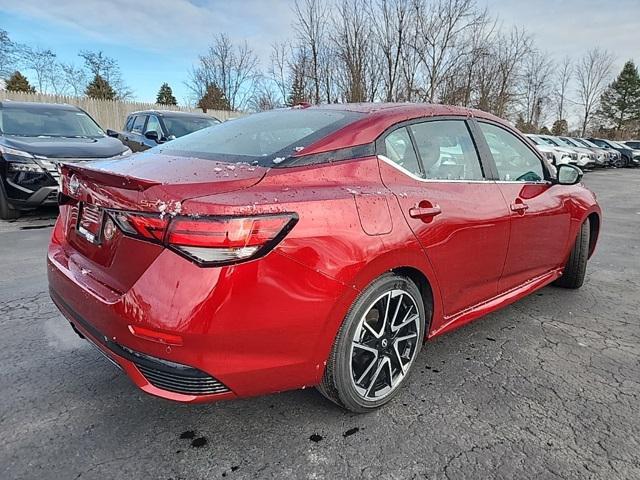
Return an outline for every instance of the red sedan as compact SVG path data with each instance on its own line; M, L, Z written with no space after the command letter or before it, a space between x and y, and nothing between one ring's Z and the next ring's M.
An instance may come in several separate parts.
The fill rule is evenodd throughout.
M602 214L593 194L580 183L582 174L575 166L563 165L553 172L532 144L502 120L480 111L444 106L409 104L358 104L275 110L227 122L161 145L129 159L63 166L60 212L47 254L51 297L78 333L96 346L145 392L181 402L205 402L315 386L329 399L354 412L368 411L389 402L405 381L425 340L449 331L552 283L573 289L582 286L587 260L595 250Z

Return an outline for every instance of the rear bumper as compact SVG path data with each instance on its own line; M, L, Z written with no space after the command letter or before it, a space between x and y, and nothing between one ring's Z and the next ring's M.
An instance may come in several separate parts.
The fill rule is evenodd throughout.
M185 403L200 403L221 400L235 397L231 390L216 379L196 369L187 366L163 361L132 350L120 345L97 330L69 306L54 290L50 290L50 295L53 302L69 321L76 332L99 350L118 367L141 389L150 394L168 399Z
M73 326L120 366L136 385L149 394L180 402L197 403L283 391L318 384L323 375L326 356L336 334L329 325L339 325L348 307L342 298L354 296L352 289L275 251L260 260L231 267L203 269L167 250L163 251L126 293L115 292L92 278L91 274L80 270L74 260L78 253L57 242L55 232L48 254L48 277L52 299ZM167 389L168 380L182 381L170 370L166 379L142 365L139 358L151 357L153 369L168 362L193 375L205 376L207 385L217 384L225 388L210 394L187 394ZM180 344L168 344L134 335L129 326L152 329L180 337Z

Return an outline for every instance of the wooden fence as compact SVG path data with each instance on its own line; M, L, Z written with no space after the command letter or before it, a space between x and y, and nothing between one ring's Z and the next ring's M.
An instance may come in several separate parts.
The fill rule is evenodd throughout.
M91 115L103 129L121 130L128 114L134 111L153 109L203 113L201 109L197 109L178 106L172 106L130 101L101 100L84 97L77 97L61 95L0 91L0 100L7 100L27 102L64 103L80 107ZM239 112L207 110L207 114L217 118L222 121L243 115Z

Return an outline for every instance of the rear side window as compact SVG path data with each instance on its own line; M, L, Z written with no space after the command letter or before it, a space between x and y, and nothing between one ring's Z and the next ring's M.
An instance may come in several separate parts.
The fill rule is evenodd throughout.
M410 126L425 172L426 178L444 180L484 180L478 155L465 122L461 120L442 120L415 124Z
M195 156L200 158L233 162L248 162L270 166L281 163L287 158L314 142L362 117L359 113L354 112L314 109L283 109L254 114L222 123L215 126L200 130L162 145L155 151L176 156Z
M513 134L502 128L491 124L480 122L479 124L489 147L497 168L500 180L509 181L535 182L544 180L544 172L541 160L518 138Z
M144 126L146 120L146 116L144 115L139 115L135 117L131 131L135 133L139 133L142 134Z
M396 130L389 134L385 139L385 145L386 155L390 160L411 173L418 176L423 177L416 154L414 149L407 129L404 127Z

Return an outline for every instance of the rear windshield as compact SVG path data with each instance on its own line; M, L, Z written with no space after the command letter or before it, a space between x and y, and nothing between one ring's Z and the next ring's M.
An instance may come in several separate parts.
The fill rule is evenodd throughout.
M55 108L1 108L0 113L0 130L4 135L30 137L70 137L74 138L85 137L95 138L104 136L102 129L84 112L76 110L66 110Z
M163 120L167 131L167 135L172 135L178 138L202 129L215 125L220 122L214 118L188 117L187 116L181 117L171 117L163 116Z
M196 157L231 162L247 162L268 166L281 163L285 159L303 148L361 117L360 113L341 111L283 109L254 114L225 122L163 144L155 148L156 152L170 155Z

